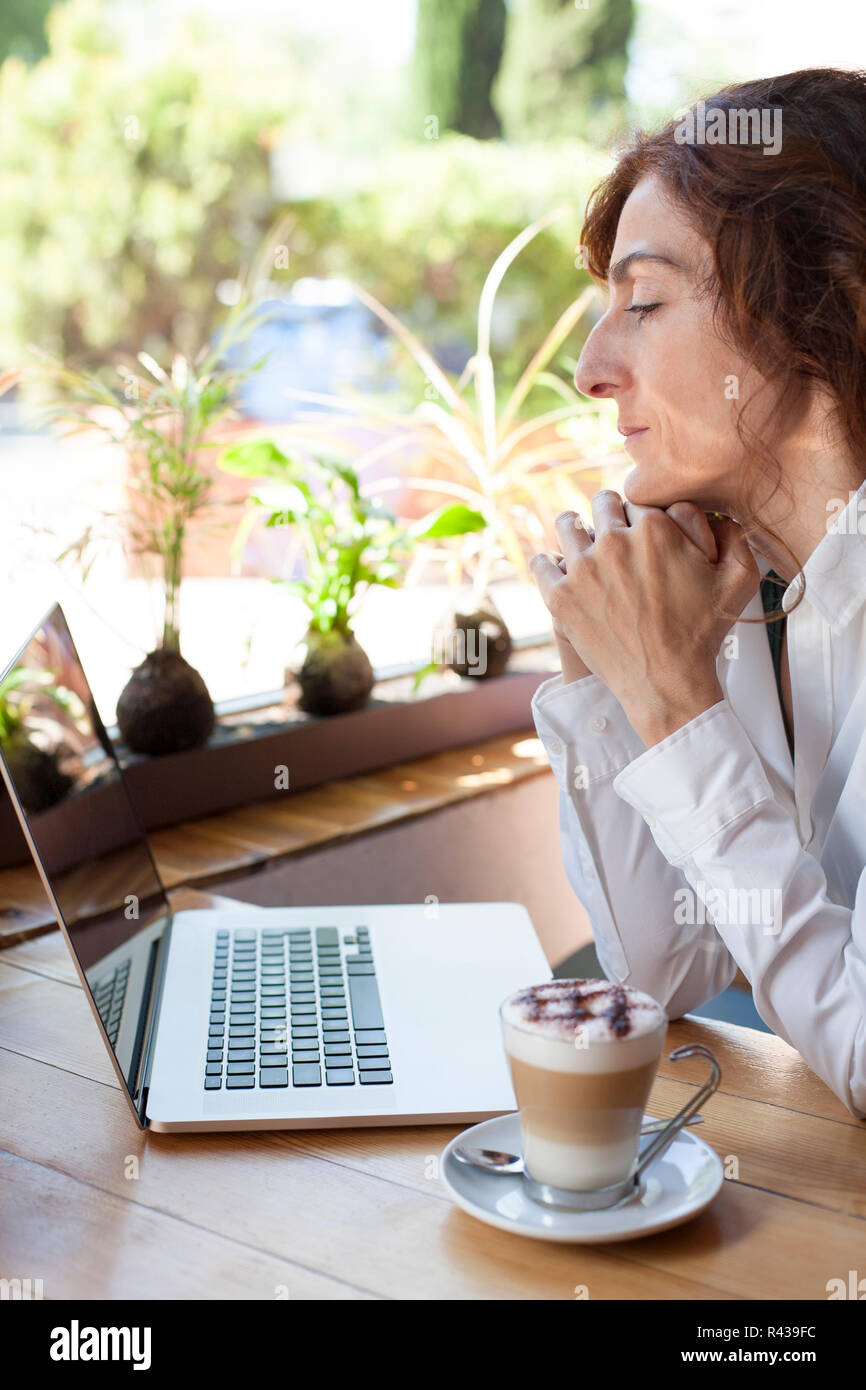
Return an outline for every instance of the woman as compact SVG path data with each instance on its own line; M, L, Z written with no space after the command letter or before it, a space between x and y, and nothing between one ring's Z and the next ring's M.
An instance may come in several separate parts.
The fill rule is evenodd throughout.
M776 152L758 143L701 141L677 122L637 140L591 197L582 237L589 270L609 285L610 304L585 343L574 380L584 395L614 398L632 466L620 495L606 490L593 497L591 529L570 511L556 519L560 555L536 555L532 572L553 618L563 672L538 688L532 713L558 781L565 871L592 919L599 960L609 978L647 990L676 1018L727 988L740 966L766 1023L797 1050L854 1115L866 1117L866 317L866 74L817 69L731 87L705 102L704 112L737 133L762 129L741 113L782 113Z

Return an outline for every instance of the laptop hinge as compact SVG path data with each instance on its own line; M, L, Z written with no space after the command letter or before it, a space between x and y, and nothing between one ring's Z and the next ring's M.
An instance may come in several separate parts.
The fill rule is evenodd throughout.
M149 966L147 989L149 1000L148 1010L142 1021L142 1030L138 1054L139 1058L131 1090L134 1106L141 1126L145 1128L149 1126L146 1109L157 1034L160 1009L166 973L173 919L169 910L167 927L153 944L153 952Z

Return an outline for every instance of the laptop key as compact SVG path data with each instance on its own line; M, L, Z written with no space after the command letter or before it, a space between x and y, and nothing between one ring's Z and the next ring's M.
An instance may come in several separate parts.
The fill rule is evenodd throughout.
M358 1062L359 1072L390 1071L390 1061L387 1057L359 1057Z
M327 1085L353 1085L355 1081L354 1071L351 1067L345 1068L326 1068Z
M235 1062L247 1062L255 1060L255 1048L251 1049L230 1049L228 1053L228 1060L230 1063Z
M391 1071L377 1071L375 1072L359 1072L359 1080L361 1084L393 1084L393 1077Z
M229 1076L243 1075L255 1072L255 1066L254 1061L245 1061L243 1062L229 1062L227 1065L227 1072Z
M238 1074L226 1076L226 1089L242 1089L253 1088L255 1085L255 1076L252 1072L251 1074Z
M348 980L352 1012L355 1029L382 1029L384 1024L376 978L370 975L357 976L350 974Z
M209 1090L220 1089L222 1084L221 1077L219 1076L206 1076L204 1084L204 1088Z
M287 1087L289 1083L287 1068L280 1069L274 1068L269 1068L260 1072L259 1079L259 1083L262 1088Z
M320 1054L318 1050L293 1050L292 1055L292 1059L293 1063L320 1063Z
M294 1064L292 1071L293 1085L298 1087L309 1086L318 1086L322 1085L320 1065L312 1064Z
M207 1050L206 1062L210 1063L220 1063L224 1057L221 1049L218 1050Z
M388 1049L386 1043L378 1044L374 1044L356 1043L356 1050L359 1058L368 1057L388 1057Z
M345 1055L351 1056L351 1046L348 1042L334 1043L326 1041L324 1047L326 1057Z
M222 1066L221 1062L208 1062L206 1065L206 1076L220 1075L222 1070Z
M381 1044L386 1045L387 1041L384 1029L364 1029L356 1026L355 1031L355 1038L356 1044L363 1045L376 1045Z

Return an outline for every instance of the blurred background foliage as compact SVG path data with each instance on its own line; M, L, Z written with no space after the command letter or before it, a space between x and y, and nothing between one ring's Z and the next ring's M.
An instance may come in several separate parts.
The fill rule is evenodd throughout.
M356 280L405 317L459 371L471 347L478 293L493 259L524 225L559 204L569 213L527 249L511 273L492 328L504 387L515 380L541 333L587 281L575 262L582 207L608 160L584 135L587 127L619 114L631 0L598 0L587 13L559 0L526 0L507 9L504 0L454 0L419 4L414 53L393 78L366 85L350 54L301 31L276 43L265 25L228 45L225 27L194 9L148 43L144 9L103 0L68 0L47 14L42 57L36 5L17 18L4 10L7 58L0 70L0 144L4 194L0 250L16 273L0 282L0 366L19 363L29 343L86 362L144 349L161 361L168 349L191 350L211 333L223 310L214 288L234 281L277 213L292 211L287 253L274 267L270 292L283 293L300 277L340 276ZM587 76L567 94L582 66Z

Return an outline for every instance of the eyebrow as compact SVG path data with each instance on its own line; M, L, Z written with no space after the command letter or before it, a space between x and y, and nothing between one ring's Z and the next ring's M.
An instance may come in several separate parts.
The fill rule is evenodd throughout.
M635 261L650 261L666 265L681 273L685 273L686 267L672 258L663 254L643 251L635 251L621 258L611 266L608 275L609 281L614 284L621 284L625 279L630 268Z

